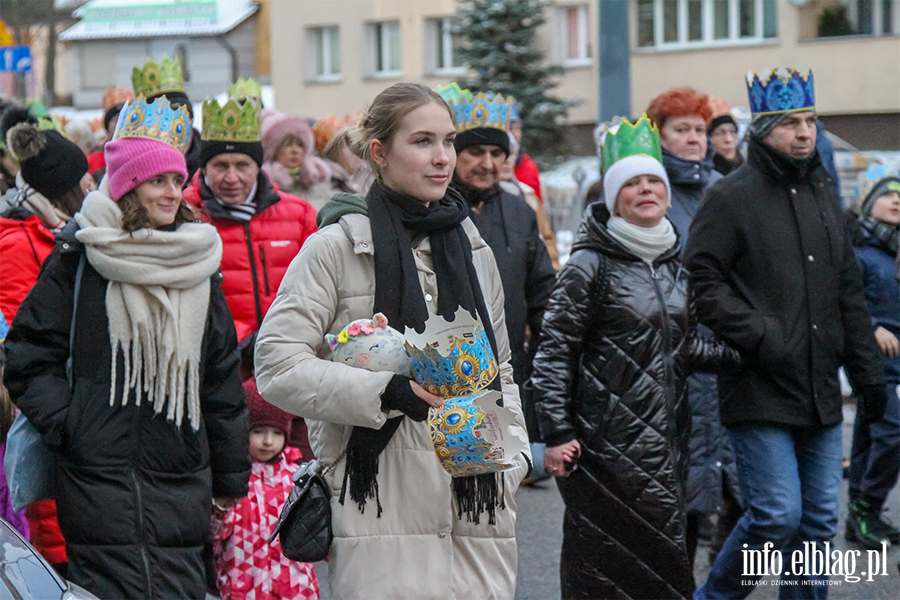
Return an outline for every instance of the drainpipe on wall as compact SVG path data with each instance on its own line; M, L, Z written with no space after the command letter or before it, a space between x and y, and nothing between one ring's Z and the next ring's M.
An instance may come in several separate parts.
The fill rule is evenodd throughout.
M216 38L217 42L229 53L231 62L231 83L237 82L238 77L238 55L236 49L230 45L224 35L218 35Z
M599 6L599 118L601 122L610 120L616 116L631 117L631 105L629 20L629 0L600 0Z

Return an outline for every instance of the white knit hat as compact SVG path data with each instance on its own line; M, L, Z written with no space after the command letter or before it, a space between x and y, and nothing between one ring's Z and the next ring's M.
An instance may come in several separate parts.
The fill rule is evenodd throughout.
M633 155L619 159L609 168L603 177L604 195L604 200L609 212L613 215L617 195L626 182L632 178L641 175L656 175L664 181L668 194L668 204L671 205L672 192L666 172L662 164L654 157L647 155Z

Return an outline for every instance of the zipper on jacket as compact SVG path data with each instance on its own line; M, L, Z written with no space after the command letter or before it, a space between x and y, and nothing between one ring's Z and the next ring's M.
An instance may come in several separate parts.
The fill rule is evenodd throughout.
M146 584L146 589L147 597L152 597L152 582L150 568L146 548L146 533L144 528L143 507L142 497L140 484L135 473L135 467L131 466L131 475L135 489L136 500L137 504L137 521L139 532L139 541L141 549L141 556L144 568L144 573Z
M259 248L261 259L261 264L263 276L265 295L267 296L271 295L270 287L267 270L267 262L265 252L264 244L260 242Z
M255 255L253 250L250 229L250 222L244 223L245 240L247 247L249 260L251 268L252 279L257 320L257 327L260 327L263 319L260 297L259 283L256 265Z

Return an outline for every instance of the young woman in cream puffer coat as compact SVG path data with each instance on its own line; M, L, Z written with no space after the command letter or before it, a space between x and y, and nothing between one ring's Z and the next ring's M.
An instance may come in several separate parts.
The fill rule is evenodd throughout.
M466 215L463 199L447 187L455 165L454 128L447 105L429 89L416 84L396 84L377 97L360 125L359 140L380 176L364 202L347 202L344 209L326 211L330 216L306 242L287 272L277 296L261 327L256 350L256 374L260 392L266 400L307 420L313 452L325 464L338 463L325 477L332 489L334 538L329 559L335 598L415 598L419 599L514 598L516 577L515 492L529 468L531 458L524 453L515 458L516 468L503 473L490 519L482 513L479 524L460 508L450 478L436 458L426 418L428 408L441 400L396 374L367 371L331 361L324 334L336 334L352 320L371 317L384 297L409 284L424 316L440 311L439 287L445 297L471 285L475 299L494 333L504 403L515 410L519 424L525 428L517 388L513 382L502 287L493 254ZM366 506L353 499L353 476L345 504L339 501L349 458L339 459L354 434L361 429L376 436L396 427L376 462L377 484ZM460 210L430 232L419 222ZM393 213L404 226L386 234L381 226ZM447 290L456 264L465 273L468 262L472 267ZM463 251L448 266L447 251L452 246ZM393 268L398 278L387 280L375 276ZM410 271L404 280L403 268L415 269L418 287ZM408 308L410 297L403 295L396 300ZM388 305L388 313L407 310ZM402 331L403 323L390 323Z

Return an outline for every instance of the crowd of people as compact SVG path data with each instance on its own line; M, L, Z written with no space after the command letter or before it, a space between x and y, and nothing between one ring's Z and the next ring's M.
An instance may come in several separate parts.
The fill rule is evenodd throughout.
M896 259L900 242L900 172L880 165L861 175L858 198L845 213L817 121L812 74L781 68L747 76L752 118L743 154L738 124L723 101L687 87L661 92L638 119L619 118L597 129L602 168L567 262L560 266L534 163L521 146L521 124L513 99L449 86L391 85L357 115L316 121L262 107L259 85L241 80L230 87L225 101L204 100L199 131L175 60L134 69L133 90L107 90L102 123L66 127L38 106L5 106L1 118L3 203L0 215L0 298L6 425L17 414L34 428L54 458L52 493L17 511L0 477L0 515L20 530L61 574L101 598L318 598L314 566L289 560L269 540L300 463L317 458L333 495L328 587L335 598L513 598L516 585L516 490L541 478L554 477L565 505L560 575L562 598L744 598L753 588L742 568L742 549L822 547L837 534L842 463L840 367L860 400L851 456L847 538L870 549L900 543L900 532L882 513L900 471L900 292ZM500 374L493 385L531 442L506 471L452 478L437 461L428 416L445 401L406 375L335 362L325 336L339 336L351 322L381 314L393 328L423 330L432 315L451 319L461 307L481 323ZM698 589L693 567L701 531L714 521L710 576ZM826 597L826 584L782 587L782 597Z

